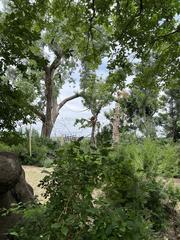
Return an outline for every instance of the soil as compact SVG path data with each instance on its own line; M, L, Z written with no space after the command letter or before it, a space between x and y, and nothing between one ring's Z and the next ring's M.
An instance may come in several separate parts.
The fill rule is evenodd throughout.
M41 203L45 203L46 201L43 196L44 192L46 192L42 188L38 186L41 180L53 170L51 168L47 168L32 166L23 166L23 168L25 172L26 181L33 187L34 193L37 197L37 198L40 202Z

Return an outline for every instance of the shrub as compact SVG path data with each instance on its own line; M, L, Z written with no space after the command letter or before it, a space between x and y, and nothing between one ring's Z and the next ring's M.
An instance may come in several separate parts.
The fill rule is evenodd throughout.
M58 142L51 140L53 139L41 138L38 133L39 132L37 132L33 130L32 135L31 143L32 149L32 154L30 157L29 146L29 134L27 130L24 134L19 134L17 133L16 135L21 137L21 141L18 140L19 138L16 140L18 141L12 141L15 136L10 133L10 135L7 135L7 139L6 140L3 136L2 140L4 141L0 143L0 151L10 151L15 153L19 155L20 160L23 165L34 165L39 166L50 167L53 163L56 156L56 152L59 148L60 147L58 143Z
M166 144L163 148L161 161L160 161L158 166L159 174L166 177L180 177L180 157L179 146L177 145L170 144Z
M6 152L11 151L11 147L2 142L0 142L0 150L1 152L5 152L8 151Z
M45 197L49 198L45 211L41 217L46 220L31 222L31 227L29 228L28 221L23 227L23 231L20 231L21 228L17 229L17 234L19 234L19 240L27 240L31 234L31 239L66 240L81 240L85 239L90 240L112 240L120 239L137 240L155 240L165 228L169 222L171 214L179 197L178 193L172 189L168 190L158 181L156 177L154 164L159 158L158 154L154 153L154 144L149 149L145 143L136 146L132 145L122 144L115 149L108 147L93 149L86 145L76 142L64 145L64 148L59 151L55 169L51 174L44 179L42 185L46 190ZM94 189L99 189L101 193L93 197ZM40 227L35 226L37 223Z
M0 141L4 143L9 146L21 144L23 143L26 137L26 135L21 132L23 131L15 132L16 131L12 132L8 132L4 131L0 133Z

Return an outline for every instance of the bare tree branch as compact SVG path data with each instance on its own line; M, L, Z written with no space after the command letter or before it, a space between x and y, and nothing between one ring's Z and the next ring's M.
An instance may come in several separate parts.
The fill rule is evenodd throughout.
M39 119L43 122L45 121L45 115L42 111L38 110L36 106L33 106L31 105L29 106L31 111L35 114L36 114Z
M58 106L58 110L60 110L67 102L72 100L81 96L81 94L79 93L77 93L71 96L66 98L60 102Z
M140 0L140 13L142 13L143 9L143 0Z
M51 72L57 69L57 68L60 64L62 57L62 55L60 55L56 56L56 57L50 66L50 72Z

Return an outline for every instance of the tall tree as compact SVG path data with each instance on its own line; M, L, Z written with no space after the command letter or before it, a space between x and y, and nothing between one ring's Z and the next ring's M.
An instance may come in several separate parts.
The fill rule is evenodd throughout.
M38 100L39 107L32 107L42 122L42 136L50 137L55 122L59 114L59 110L63 107L65 103L79 96L78 92L58 103L59 91L67 77L77 65L78 60L85 60L95 66L101 61L101 54L106 48L106 42L104 37L99 30L92 30L92 25L95 18L93 4L87 4L82 1L44 1L44 7L42 1L37 1L32 3L27 1L17 1L10 1L10 12L4 15L4 25L2 33L2 39L1 43L3 47L2 53L4 58L4 66L15 64L19 70L23 70L22 81L31 82L34 87L33 92L37 91L42 96L38 96ZM39 5L43 9L42 14L37 13L38 17L34 16ZM11 51L9 61L6 55L7 51ZM33 45L29 44L28 38L33 41ZM12 34L14 42L13 44L10 38ZM10 34L7 31L7 27L11 29ZM30 19L31 11L34 17ZM17 49L20 46L19 41L23 46ZM14 44L18 47L13 49ZM29 31L25 32L27 27ZM20 35L21 30L23 34ZM26 43L26 49L24 46Z
M122 119L124 119L124 112L122 110L122 102L126 101L126 100L128 96L129 95L127 91L123 90L121 91L117 91L117 96L115 98L115 106L112 118L112 140L113 144L118 144L120 141L120 132L122 132L123 125L122 124ZM111 112L110 114L112 114ZM108 118L108 115L107 116Z

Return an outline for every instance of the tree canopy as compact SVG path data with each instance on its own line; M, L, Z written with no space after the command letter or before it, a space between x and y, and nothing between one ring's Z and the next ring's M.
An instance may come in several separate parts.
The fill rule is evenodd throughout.
M23 86L29 86L29 96L31 96L31 102L28 109L34 110L34 114L41 120L43 125L42 132L45 136L50 136L53 127L59 114L60 109L68 101L80 96L79 92L58 103L58 97L63 84L67 81L71 81L72 77L71 73L80 66L86 65L90 70L95 71L104 58L107 57L109 74L107 83L122 88L125 86L126 79L121 76L135 75L135 81L138 86L146 88L150 86L155 89L172 85L174 80L178 78L179 74L178 68L179 64L178 58L179 54L178 34L180 30L179 23L179 5L178 0L162 0L158 1L134 0L127 1L123 0L80 0L76 1L70 0L55 0L51 1L45 0L28 1L22 0L7 0L7 6L0 14L0 52L1 56L0 71L1 82L5 75L9 80L9 85L16 88L20 91L28 93ZM12 69L16 77L13 82L8 75L8 71ZM86 78L87 85L91 82ZM80 90L84 91L84 87Z

